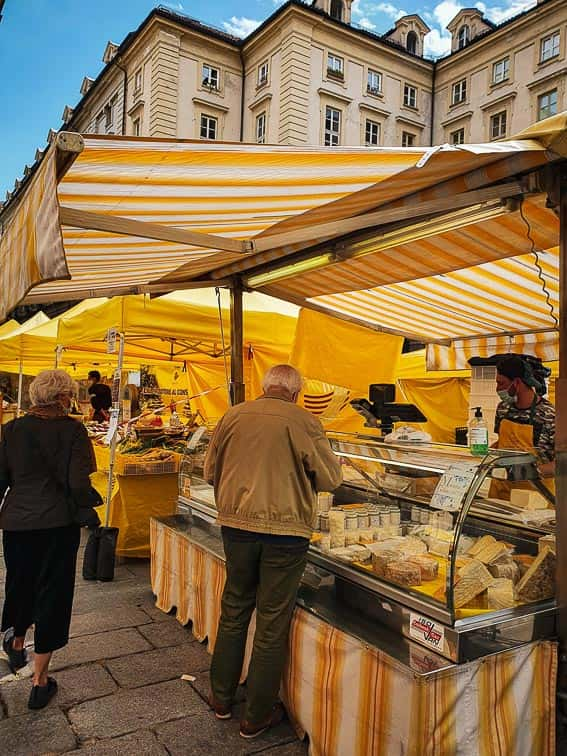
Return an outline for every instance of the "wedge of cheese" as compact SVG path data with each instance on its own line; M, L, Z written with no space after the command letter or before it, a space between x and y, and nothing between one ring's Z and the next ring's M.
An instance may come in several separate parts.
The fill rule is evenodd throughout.
M473 560L472 562L460 570L459 575L455 583L453 591L454 603L454 608L458 609L468 604L477 596L487 589L493 580L492 576L483 563L477 560Z
M510 502L514 505L530 510L541 509L546 509L548 505L546 499L538 491L526 489L516 489L512 488L510 495Z
M487 590L487 608L490 610L499 610L508 608L512 608L515 606L513 581L511 579L501 578L492 581Z
M468 550L467 555L475 558L478 553L479 553L485 548L490 545L496 543L496 539L490 535L483 536Z
M488 569L493 576L498 579L509 579L516 583L520 576L520 572L518 564L511 559L508 562L500 561L487 565Z
M486 546L476 554L475 558L485 564L491 564L497 561L501 558L509 554L509 549L507 545L502 542L497 541Z
M549 547L545 547L538 555L516 586L516 597L519 602L524 603L538 601L553 597L555 593L555 570L556 558L554 553Z

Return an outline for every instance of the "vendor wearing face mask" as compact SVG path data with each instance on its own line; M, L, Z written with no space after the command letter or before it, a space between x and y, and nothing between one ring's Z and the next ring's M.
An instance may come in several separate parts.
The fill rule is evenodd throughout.
M555 407L543 396L546 392L545 379L539 372L535 372L531 364L520 356L513 355L500 361L497 366L496 388L501 401L496 410L495 431L498 435L498 441L495 446L503 449L519 449L535 453L539 461L538 470L547 488L554 492L555 450ZM503 481L492 480L491 496L509 499L510 484ZM512 484L516 488L532 488L529 482ZM492 491L494 487L507 490Z

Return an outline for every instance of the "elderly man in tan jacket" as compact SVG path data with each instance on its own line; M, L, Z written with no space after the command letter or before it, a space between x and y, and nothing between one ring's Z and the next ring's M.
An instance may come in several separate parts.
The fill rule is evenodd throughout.
M253 738L280 722L284 715L283 707L277 701L287 646L288 632L297 592L307 559L307 551L315 517L316 494L320 491L332 491L340 485L342 476L339 462L330 447L319 421L296 404L302 386L301 375L290 365L277 365L268 371L263 381L264 395L258 399L232 407L220 421L213 435L205 463L205 476L214 487L226 558L227 578L222 600L222 610L211 670L211 705L218 719L228 719L241 673L249 622L255 607L257 612L254 646L248 674L246 707L240 730L242 737Z

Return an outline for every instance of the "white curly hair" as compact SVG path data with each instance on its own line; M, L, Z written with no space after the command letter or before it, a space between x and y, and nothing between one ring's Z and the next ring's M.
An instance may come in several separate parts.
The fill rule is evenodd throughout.
M43 406L55 403L60 396L65 395L76 396L77 392L77 384L65 371L53 369L43 371L34 379L30 385L29 392L31 401L34 406Z

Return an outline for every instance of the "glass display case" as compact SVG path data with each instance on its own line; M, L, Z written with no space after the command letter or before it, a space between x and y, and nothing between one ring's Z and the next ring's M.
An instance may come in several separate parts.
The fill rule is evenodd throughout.
M525 452L490 450L486 456L473 457L465 447L436 444L387 444L372 436L353 434L327 434L333 450L343 460L344 484L333 494L319 494L309 559L311 585L332 585L337 604L377 622L457 663L538 639L555 635L555 512L552 494L538 477L535 457ZM190 438L180 472L180 507L211 524L215 520L214 489L204 480L203 465L210 432L203 428Z

